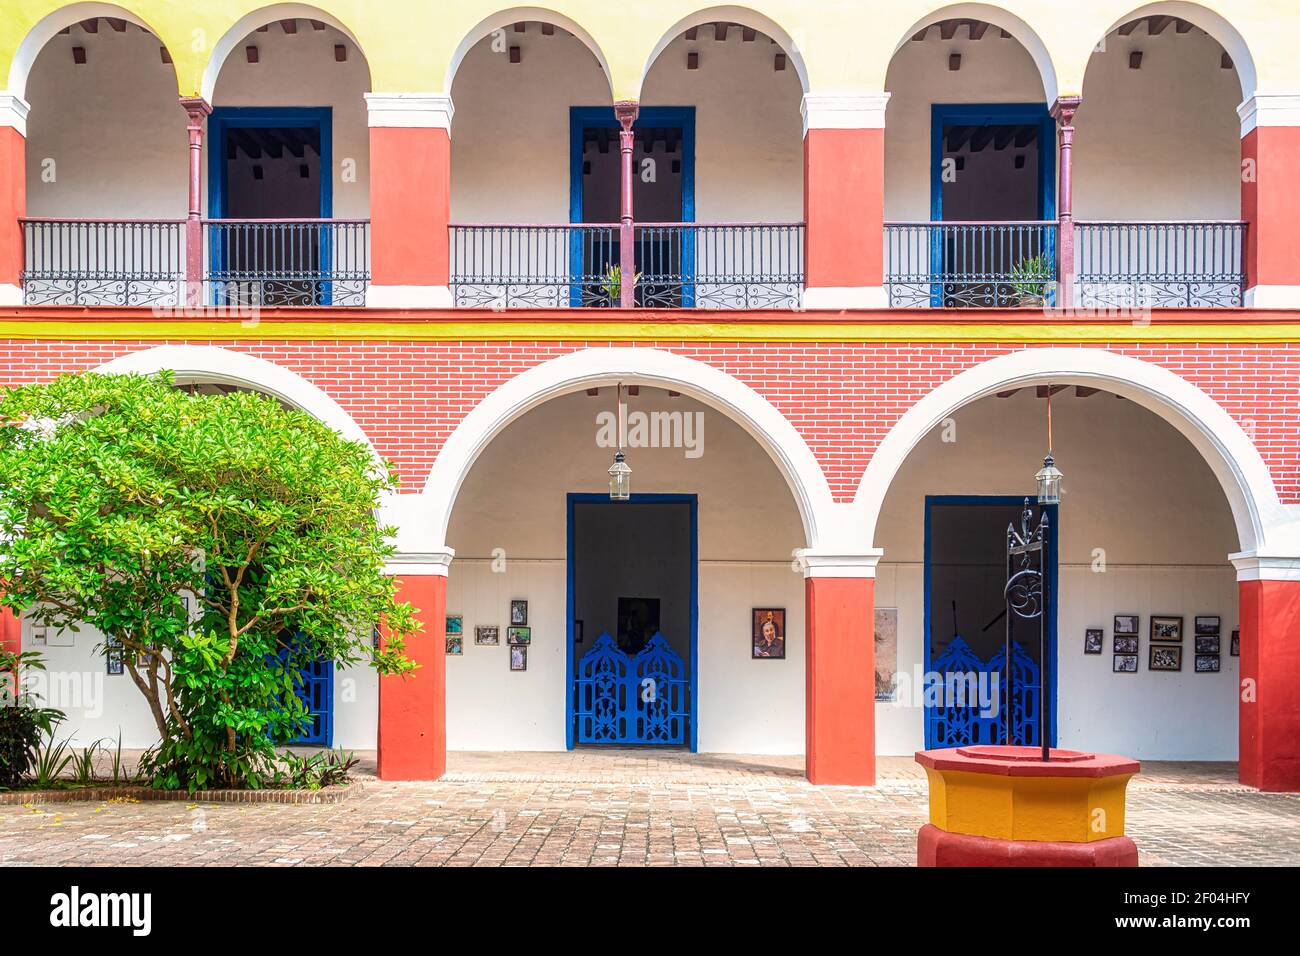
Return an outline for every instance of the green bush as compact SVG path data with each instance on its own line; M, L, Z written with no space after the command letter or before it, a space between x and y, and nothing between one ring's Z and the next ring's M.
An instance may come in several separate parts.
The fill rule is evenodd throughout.
M22 692L25 671L45 668L40 655L34 652L13 653L0 651L0 790L13 789L22 783L38 764L42 752L41 741L44 736L52 736L56 725L65 717L61 711L37 706Z

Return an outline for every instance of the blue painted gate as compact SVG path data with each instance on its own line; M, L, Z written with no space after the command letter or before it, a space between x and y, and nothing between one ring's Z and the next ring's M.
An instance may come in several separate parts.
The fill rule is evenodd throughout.
M297 745L309 745L332 746L333 661L319 660L300 671L301 683L295 687L295 691L309 712L311 721L302 735L290 742Z
M689 685L683 660L658 631L635 656L620 650L608 632L602 634L577 664L573 688L574 700L575 740L580 743L617 744L686 744L689 739L690 712Z
M1002 744L1005 724L1002 709L1005 705L1005 650L1000 650L985 663L960 636L953 638L942 655L933 661L931 681L938 686L927 695L926 718L926 739L928 748L945 748L984 744ZM1041 669L1017 642L1013 642L1013 684L1015 691L1011 704L1012 744L1039 746L1039 704L1041 689ZM990 714L980 705L979 688L997 688L999 700L996 711ZM936 691L941 700L931 705L929 698Z

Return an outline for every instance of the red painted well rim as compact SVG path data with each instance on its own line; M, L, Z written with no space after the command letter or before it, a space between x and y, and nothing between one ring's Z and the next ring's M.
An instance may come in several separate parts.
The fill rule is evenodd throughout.
M1031 777L1065 777L1098 778L1123 775L1130 776L1139 772L1140 762L1124 756L1052 749L1050 762L1043 762L1038 748L991 746L970 747L916 752L915 759L925 768L940 771L949 770L1000 776Z

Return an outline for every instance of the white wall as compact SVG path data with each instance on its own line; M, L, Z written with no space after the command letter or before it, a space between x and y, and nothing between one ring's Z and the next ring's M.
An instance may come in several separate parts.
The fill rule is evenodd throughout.
M1175 430L1144 409L1103 392L1081 400L1069 388L1052 399L1057 463L1066 476L1060 515L1058 638L1058 737L1061 746L1119 752L1142 759L1235 759L1237 747L1236 677L1239 659L1229 656L1230 632L1238 625L1235 572L1226 558L1238 545L1227 502L1207 465ZM1033 492L1033 476L1045 451L1045 405L1029 388L1008 399L987 398L955 415L956 442L944 443L941 430L930 434L913 452L893 482L881 516L877 544L885 549L876 582L876 606L899 608L899 669L913 686L923 667L924 502L927 494L1012 495ZM900 704L877 704L879 753L906 754L924 746L922 708ZM1147 667L1149 618L1153 613L1184 616L1183 669L1180 673L1151 673ZM1113 615L1121 613L1141 614L1140 669L1138 674L1112 674ZM1222 617L1221 673L1194 674L1193 617L1208 614ZM1084 656L1082 646L1085 627L1105 628L1104 654ZM1104 550L1105 571L1094 570L1095 548Z
M556 399L529 413L498 436L476 463L458 497L447 539L456 552L448 581L448 614L464 614L465 655L448 659L448 746L454 749L563 749L565 741L566 494L570 492L603 492L613 450L596 446L596 413L612 407L612 389L603 389L597 398L581 393ZM704 412L704 454L688 460L681 449L628 449L633 492L698 493L699 546L698 709L700 750L720 752L797 753L803 749L804 713L803 578L791 567L791 554L804 540L795 504L779 472L753 440L728 419L683 396L670 398L662 390L642 388L640 396L628 399L630 409ZM752 607L784 607L787 611L787 659L752 661L750 628ZM528 599L532 641L527 672L510 672L504 634L511 599ZM501 646L474 646L473 629L478 623L502 626ZM494 573L490 562L495 548L504 549L506 570ZM588 632L581 652L597 635Z

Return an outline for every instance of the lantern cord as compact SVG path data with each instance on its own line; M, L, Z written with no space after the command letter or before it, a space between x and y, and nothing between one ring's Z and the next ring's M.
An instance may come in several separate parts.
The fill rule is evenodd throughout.
M1051 457L1053 450L1052 423L1052 411L1051 407L1053 387L1049 381L1047 396L1047 413L1048 445L1048 453Z
M622 453L622 445L624 437L624 430L623 417L621 398L621 381L616 385L616 409L617 435L616 441L618 448L618 452Z

